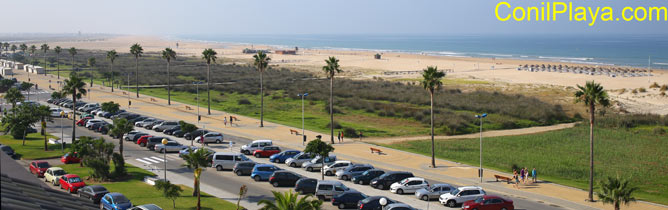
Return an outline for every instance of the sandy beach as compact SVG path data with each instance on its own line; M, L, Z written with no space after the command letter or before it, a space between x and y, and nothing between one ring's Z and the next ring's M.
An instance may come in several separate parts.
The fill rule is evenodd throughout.
M330 56L335 56L340 60L340 64L344 72L341 76L355 79L370 79L376 77L387 79L403 79L420 78L419 71L429 66L436 66L447 72L448 77L472 80L478 80L502 84L529 84L571 87L593 80L603 85L609 92L612 98L617 102L617 106L627 111L637 113L645 113L668 114L668 97L660 95L659 89L649 89L650 85L655 82L660 85L668 84L668 71L662 70L654 70L651 77L612 77L604 75L587 75L570 73L517 71L518 65L544 64L578 66L584 67L588 65L528 60L518 60L437 56L401 53L382 53L382 59L375 59L374 55L378 52L366 51L338 50L304 49L300 48L296 55L287 55L272 53L268 55L272 60L271 64L303 71L319 72L324 60ZM201 51L206 48L212 48L218 52L224 63L234 62L238 64L249 62L252 55L241 53L244 48L276 50L292 50L290 49L279 49L271 46L251 45L197 41L172 40L153 36L115 36L108 38L96 38L67 41L60 40L46 43L52 46L72 47L95 50L109 50L114 49L121 53L128 52L131 45L135 43L140 43L147 54L157 53L167 47L171 47L181 56L200 56ZM632 89L645 88L647 92L631 93Z

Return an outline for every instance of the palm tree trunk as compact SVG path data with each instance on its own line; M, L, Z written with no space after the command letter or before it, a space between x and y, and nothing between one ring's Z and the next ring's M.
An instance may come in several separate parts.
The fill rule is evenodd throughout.
M171 80L170 75L170 62L168 61L167 69L168 77L168 105L171 105L171 83L170 78Z
M123 143L124 142L123 139L122 135L123 137L122 133L119 138L119 152L122 158L123 156L123 149L124 151Z
M263 100L264 96L263 91L263 70L260 70L260 86L261 102L261 120L260 127L263 127Z
M139 92L138 94L139 89L138 84L139 83L138 80L138 58L136 55L136 97L139 98Z
M210 64L208 64L207 73L207 93L208 115L211 115L210 102Z
M195 209L199 210L201 209L200 194L201 196L200 190L199 177L197 180L196 190L197 192L197 208Z
M113 62L111 62L111 71L110 69L111 75L111 92L114 92L114 86L113 81L114 83L114 79L113 75L114 77L113 66Z
M73 124L72 133L72 138L71 136L72 143L74 143L76 136L76 131L75 127L76 119L76 113L75 109L76 99L76 89L74 89L73 92L72 96L73 98L72 109L73 115L72 126Z
M590 169L589 186L589 190L588 197L589 201L593 202L593 195L594 163L594 132L593 134L594 125L595 107L593 103L591 103L589 108L590 114Z
M44 137L44 151L48 151L47 142L47 136L45 131L46 127L46 123L44 117L42 117L42 122L41 120L42 127L41 132L42 130L42 134Z
M71 72L74 72L75 71L74 62L74 55L72 55L71 68Z
M46 57L46 53L45 51L44 58L44 76L46 76L47 72L46 74L47 70L46 72L48 65L47 64Z
M434 138L434 121L433 102L433 90L430 90L430 99L431 103L430 107L431 121L431 162L432 168L436 168L435 163Z
M56 57L57 67L57 79L60 79L59 72L60 74L59 67L59 55L58 52Z
M330 75L330 102L329 106L330 110L330 131L331 143L334 144L335 142L334 143L333 124L334 124L333 119L333 82L334 78L333 75Z

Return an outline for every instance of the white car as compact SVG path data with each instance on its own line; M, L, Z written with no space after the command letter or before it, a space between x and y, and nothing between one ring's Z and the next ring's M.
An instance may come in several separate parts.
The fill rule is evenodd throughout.
M351 161L335 161L335 162L330 164L323 167L323 170L326 176L331 176L335 175L337 171L342 170L349 166L349 165L353 165Z
M486 195L486 193L481 187L473 186L468 186L464 187L460 187L449 193L445 193L439 197L439 202L444 205L446 205L453 208L457 205L465 202L470 200L474 200L480 196Z
M178 152L184 148L186 148L189 146L185 146L175 141L168 141L166 145L162 144L156 144L153 151L161 153L165 152Z
M210 132L208 133L203 135L204 139L204 142L201 142L201 137L203 136L199 136L194 139L195 142L202 143L222 143L223 141L223 136L221 133L215 132Z
M153 118L149 118L142 121L136 122L135 121L135 126L138 127L144 127L150 123L154 122L155 121L157 120Z
M397 182L393 183L390 187L390 191L393 193L399 194L410 193L415 193L415 191L429 187L429 183L423 178L415 177L409 177L411 178L406 178L399 182Z
M59 167L50 167L52 168L48 168L46 172L44 174L44 178L45 182L49 182L53 184L54 186L58 186L59 184L59 182L58 177L62 176L66 174L65 170Z
M51 116L52 117L60 117L60 114L63 110L59 108L50 108Z
M87 121L86 122L85 127L87 128L96 123L103 122L103 120L99 119L91 119Z

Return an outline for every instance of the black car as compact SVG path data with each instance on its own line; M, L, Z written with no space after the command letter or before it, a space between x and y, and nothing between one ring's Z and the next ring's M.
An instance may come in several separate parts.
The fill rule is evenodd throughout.
M108 134L113 138L118 138L114 136L110 133L110 131L112 127L112 125L110 124L105 124L107 125L101 126L99 127L97 131L104 135Z
M176 137L183 137L185 134L185 132L181 130L176 130L178 131L173 131L171 135L175 136Z
M318 181L317 179L309 178L300 178L295 184L295 191L301 194L314 194L316 190L316 188Z
M356 176L352 178L351 179L352 182L358 184L369 184L371 181L372 180L384 174L385 173L383 170L377 169L371 169L366 171L360 175Z
M172 133L176 131L180 131L180 129L181 131L180 126L176 126L174 127L173 127L169 129L164 130L163 133L168 135L172 135Z
M250 175L255 165L255 162L247 161L243 161L245 162L240 162L236 163L233 169L233 171L236 175L241 176L246 175Z
M354 191L348 191L334 196L331 200L332 201L332 205L336 206L340 209L352 208L356 207L360 200L367 198L368 197L360 192Z
M380 204L380 200L381 198L385 198L387 200L387 204L385 205L395 203L397 202L383 196L371 196L366 198L359 201L357 205L357 209L362 210L382 210L383 208Z
M79 189L78 193L81 197L86 198L91 200L95 203L99 203L100 199L106 194L110 192L104 187L100 185L90 185Z
M89 128L89 130L92 130L97 132L99 128L109 124L109 123L102 121L104 122L100 122L92 124Z
M200 129L195 131L194 131L190 133L185 134L183 137L187 140L192 140L198 136L203 135L209 132L210 131Z
M136 117L132 119L128 119L128 123L129 121L130 123L135 124L137 122L142 121L149 118L145 116L138 116L140 117Z
M138 132L132 135L128 135L128 138L134 142L135 144L141 136L144 136L149 135L149 134L141 132Z
M13 149L10 146L6 145L0 145L0 150L8 155L8 156L13 157L14 157L15 153Z
M269 179L269 183L273 185L275 187L283 186L287 186L291 187L295 185L298 180L302 178L302 176L290 171L280 170L282 171L276 171L271 175Z
M398 182L406 178L413 177L415 176L410 172L391 171L384 174L372 180L371 181L370 186L374 187L375 188L383 190L388 189L390 185L396 182Z

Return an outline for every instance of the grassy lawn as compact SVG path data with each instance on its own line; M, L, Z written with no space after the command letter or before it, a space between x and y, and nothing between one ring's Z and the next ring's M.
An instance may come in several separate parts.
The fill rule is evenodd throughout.
M69 173L81 176L88 185L100 184L107 188L111 192L118 192L123 194L130 199L134 205L152 204L156 204L165 209L195 209L197 198L192 196L192 188L187 186L179 185L183 190L182 194L176 201L176 208L173 208L171 200L163 197L161 192L157 190L152 186L143 182L144 176L153 176L154 174L148 171L126 164L127 170L131 176L128 180L111 182L97 182L90 180L85 180L90 174L90 169L83 167L79 167L79 164L69 164L65 165L58 165ZM202 209L236 209L236 204L220 199L202 192L201 199L201 203ZM110 168L113 172L113 163Z
M44 151L44 137L38 133L32 133L27 135L25 145L22 145L22 139L13 139L11 135L6 135L0 136L0 143L4 145L8 145L12 147L17 155L18 158L28 160L53 158L60 157L64 154L61 150L61 145L47 144L48 151ZM52 138L59 139L59 138L47 134L47 139ZM70 144L67 144L65 148L65 152L67 152L69 148Z
M589 125L581 125L573 128L530 135L497 137L484 138L483 149L483 163L486 167L510 173L514 164L520 167L536 168L540 179L583 189L588 188L589 160ZM601 180L608 176L617 176L630 178L633 184L641 189L634 195L639 199L668 205L668 148L668 135L657 135L645 129L619 129L597 128L595 132L595 180ZM479 165L479 139L461 139L459 140L437 140L435 147L437 157L473 165ZM425 140L401 142L384 146L426 155L430 155L430 140Z

